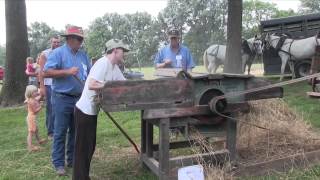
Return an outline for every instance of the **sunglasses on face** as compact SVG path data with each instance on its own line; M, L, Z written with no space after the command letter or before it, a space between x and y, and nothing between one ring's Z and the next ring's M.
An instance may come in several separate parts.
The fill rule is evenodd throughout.
M178 40L180 38L176 37L170 37L170 40Z
M78 36L69 36L73 39L76 39L77 41L82 42L83 40L83 38Z

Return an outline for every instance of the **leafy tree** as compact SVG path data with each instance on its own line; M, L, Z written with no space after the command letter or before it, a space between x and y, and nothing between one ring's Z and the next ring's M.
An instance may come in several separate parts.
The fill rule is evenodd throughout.
M264 2L260 0L245 0L243 3L243 29L242 36L247 39L252 37L257 34L260 34L259 29L260 21L275 18L285 17L297 15L292 9L286 10L281 10L277 9L276 5L273 3Z
M48 26L46 23L40 22L33 22L29 28L28 26L28 35L30 51L30 56L36 58L38 54L39 53L45 49L49 48L50 44L50 39L52 36L61 34L61 33Z
M259 29L260 21L263 20L267 20L272 18L276 14L277 10L276 5L271 3L263 2L259 0L247 0L243 2L243 22L243 29L242 36L247 39L252 37L257 34L259 34Z
M120 15L116 13L107 13L102 17L97 19L90 25L86 40L86 46L89 56L94 57L99 57L104 50L106 41L112 38L122 39L131 46L131 52L127 58L127 62L131 63L131 65L137 65L138 60L143 65L151 65L152 62L150 60L152 55L156 52L158 43L158 38L154 24L154 19L147 13L140 13Z
M301 4L299 10L299 12L304 14L311 13L319 13L320 11L320 1L318 0L300 0Z
M24 99L24 92L27 79L24 73L25 67L25 60L27 56L29 56L28 38L27 34L26 11L26 7L25 0L5 0L5 8L6 30L6 60L5 65L6 71L4 84L1 91L0 101L3 106L12 105L21 103Z
M300 14L291 9L288 10L276 10L276 13L271 17L273 18L277 18L286 17L299 15Z

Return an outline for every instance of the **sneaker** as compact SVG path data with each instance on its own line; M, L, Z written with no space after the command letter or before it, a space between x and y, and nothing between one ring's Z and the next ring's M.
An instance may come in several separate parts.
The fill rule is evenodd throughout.
M57 175L62 176L66 176L66 172L64 168L65 167L59 167L55 169L57 170L56 171Z

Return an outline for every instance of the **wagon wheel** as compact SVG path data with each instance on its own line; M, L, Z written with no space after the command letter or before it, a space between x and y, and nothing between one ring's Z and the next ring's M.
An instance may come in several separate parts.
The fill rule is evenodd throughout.
M310 75L311 64L310 61L306 60L304 61L299 62L295 65L294 70L294 72L296 76L296 78L303 77L309 75Z

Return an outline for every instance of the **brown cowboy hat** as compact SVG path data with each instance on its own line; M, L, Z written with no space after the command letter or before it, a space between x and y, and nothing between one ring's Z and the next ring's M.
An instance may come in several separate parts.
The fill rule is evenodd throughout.
M65 32L65 34L61 35L61 36L65 37L73 35L74 36L78 36L84 38L84 34L82 28L77 26L71 26L67 27L67 28Z

